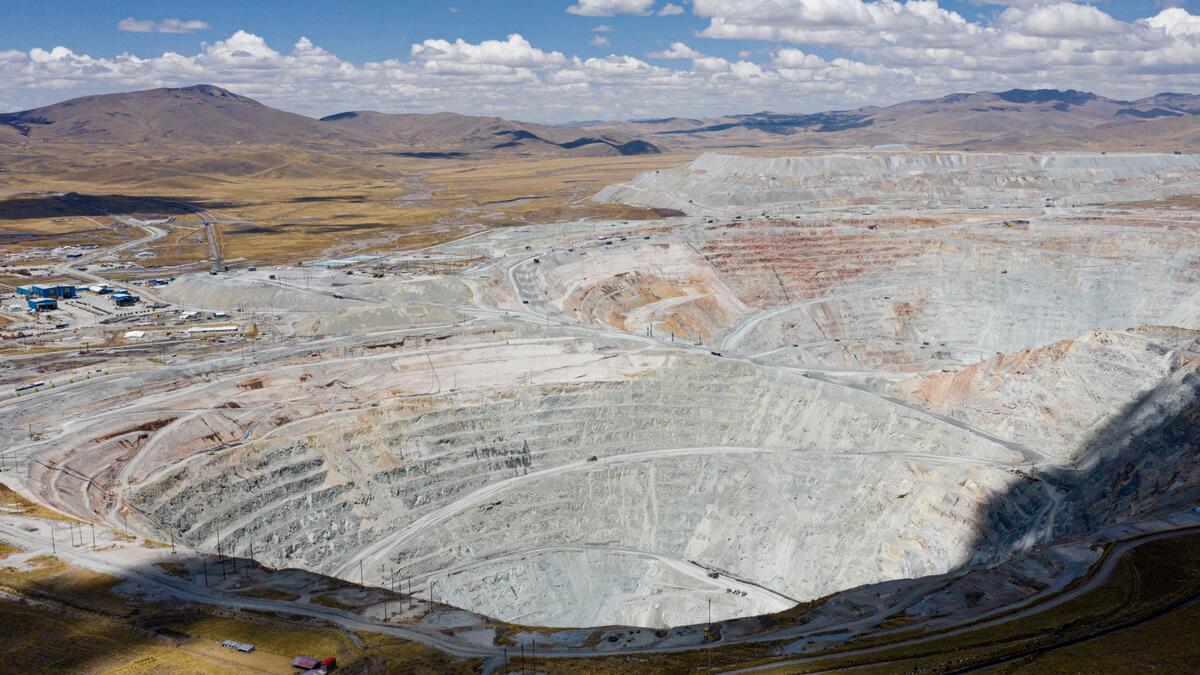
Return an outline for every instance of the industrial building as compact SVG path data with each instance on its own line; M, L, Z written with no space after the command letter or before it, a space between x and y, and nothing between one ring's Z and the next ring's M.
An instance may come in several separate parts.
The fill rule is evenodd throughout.
M58 305L56 300L51 298L28 298L27 301L28 309L36 312L49 311L58 309Z
M29 297L35 297L55 299L71 299L77 297L77 288L73 285L56 284L52 285L34 284L32 285L20 286L16 289L18 294Z
M115 305L119 307L124 307L133 305L140 301L140 297L131 294L127 292L121 292L110 296Z

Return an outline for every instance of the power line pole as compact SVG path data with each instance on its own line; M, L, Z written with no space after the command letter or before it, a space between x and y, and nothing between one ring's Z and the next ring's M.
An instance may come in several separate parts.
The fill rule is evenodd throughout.
M711 608L711 596L708 600L708 637L711 638L713 637L712 629ZM707 669L711 672L711 666L712 648L706 649L707 661Z

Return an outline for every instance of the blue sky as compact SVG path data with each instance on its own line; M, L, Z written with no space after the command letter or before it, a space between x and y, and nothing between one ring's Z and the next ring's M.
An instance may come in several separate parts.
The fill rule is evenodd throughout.
M572 3L561 0L530 0L515 2L492 0L369 2L324 2L264 0L236 2L224 0L213 2L59 2L31 3L18 11L6 10L0 23L0 48L25 50L62 44L86 53L112 56L124 51L193 51L200 41L219 39L241 29L264 37L270 44L290 44L302 35L351 61L374 61L406 56L410 43L430 38L462 38L471 42L503 38L511 33L520 33L541 48L597 56L616 50L638 53L664 47L672 40L687 39L708 23L690 13L654 18L626 15L592 17L569 14L563 10ZM160 19L169 17L203 20L211 28L186 34L132 33L118 31L117 24L126 17ZM613 26L609 49L589 45L597 25ZM716 45L713 50L733 54L747 46Z
M118 1L50 1L14 4L0 10L0 48L25 50L62 44L89 54L113 56L124 51L193 50L200 41L219 39L241 29L265 37L270 44L290 44L302 35L351 61L381 60L405 55L409 44L428 38L461 38L473 42L519 33L540 47L575 53L601 55L614 49L635 54L658 49L675 40L689 40L709 22L690 13L651 19L619 14L608 17L577 16L563 10L572 3L562 0L462 0L444 3L437 0L354 2L296 0L289 2L279 0L183 2ZM117 24L126 17L156 20L171 17L205 21L211 28L186 34L130 33L117 30ZM1116 0L1096 4L1115 18L1128 21L1156 12L1164 4L1151 1ZM999 12L1002 6L964 2L944 2L940 5L977 21ZM731 57L739 51L762 46L750 41L702 40L710 52ZM612 49L589 46L593 27L603 24L617 29L609 36Z
M1091 5L1031 0L995 0L991 2L856 0L588 0L360 2L247 1L195 3L139 1L7 3L0 10L0 109L19 109L83 94L210 81L288 109L313 115L363 107L393 111L449 109L543 120L676 114L700 116L764 109L807 111L883 103L956 91L1031 86L1091 89L1107 95L1133 97L1164 89L1200 89L1200 20L1185 3L1114 1ZM154 32L167 26L184 32Z

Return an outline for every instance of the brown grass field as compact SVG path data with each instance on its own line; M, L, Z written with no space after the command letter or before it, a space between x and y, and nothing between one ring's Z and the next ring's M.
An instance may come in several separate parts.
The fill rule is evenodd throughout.
M368 632L352 637L337 628L256 612L233 613L184 605L137 604L113 592L120 579L73 567L47 555L11 563L20 548L0 541L0 591L30 599L35 605L0 599L0 659L19 672L109 672L120 673L181 672L286 672L293 655L335 655L346 672L466 673L478 670L479 662L456 659L412 642ZM1052 609L1018 620L949 637L913 630L882 639L854 641L840 646L804 665L783 665L765 672L796 673L849 669L867 673L942 672L998 658L1007 659L987 672L1129 672L1150 669L1166 672L1189 672L1200 657L1200 646L1182 637L1200 625L1200 534L1193 533L1145 544L1125 557L1104 586ZM773 654L779 643L749 643L671 654L625 654L593 659L530 659L521 665L518 651L510 651L509 669L528 668L547 673L677 673L771 664L784 658ZM247 656L218 646L225 638L253 643L257 652ZM69 638L46 650L43 638L47 633ZM900 642L921 635L932 639L908 645ZM880 649L866 654L851 653L869 645ZM1033 647L1037 653L1009 658Z
M146 170L146 162L113 162L111 169L50 172L40 170L8 175L9 196L0 191L0 241L27 248L90 243L109 245L146 235L142 229L119 224L105 212L145 219L171 217L167 235L146 248L156 257L137 261L145 266L205 264L208 252L200 217L184 205L203 210L216 224L223 258L248 264L275 264L355 253L401 251L428 246L487 228L585 218L641 219L657 217L651 210L593 203L589 198L604 185L629 179L641 171L680 165L692 159L685 155L650 155L586 158L415 159L384 154L358 154L323 158L273 150L254 157L257 162L277 165L235 176L241 158L188 164L192 169L165 182ZM86 194L86 201L63 199L53 193ZM132 261L138 248L123 252L119 259Z

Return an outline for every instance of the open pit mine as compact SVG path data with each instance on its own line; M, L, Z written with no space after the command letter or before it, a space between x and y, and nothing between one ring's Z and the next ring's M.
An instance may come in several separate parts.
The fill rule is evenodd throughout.
M535 627L629 626L667 630L724 621L721 641L779 638L786 654L878 629L886 617L931 626L995 613L1067 587L1098 562L1103 544L1130 534L1196 524L1200 484L1200 218L1181 196L1200 190L1200 157L1192 155L923 153L887 149L777 159L708 154L674 170L653 170L598 192L593 200L661 209L659 221L580 221L491 229L431 248L327 268L312 264L185 275L152 291L165 306L226 314L239 331L211 352L184 354L167 345L139 355L114 352L102 373L7 397L0 408L0 443L21 490L71 516L181 547L413 594L478 617ZM713 638L661 630L640 646L685 646ZM544 629L545 650L604 649ZM473 632L476 648L500 648Z

